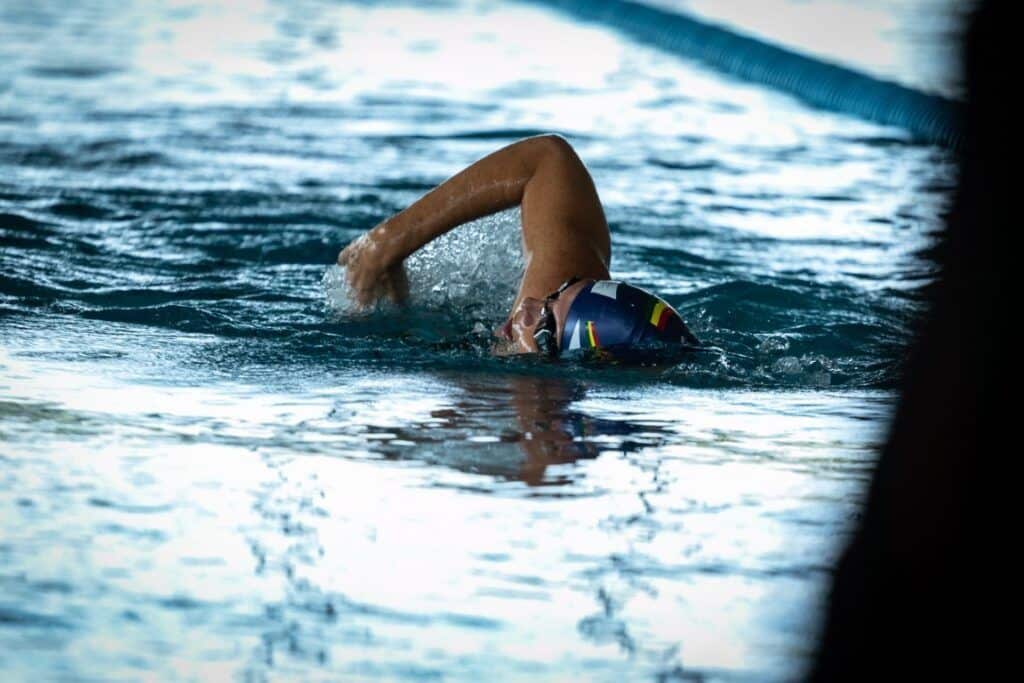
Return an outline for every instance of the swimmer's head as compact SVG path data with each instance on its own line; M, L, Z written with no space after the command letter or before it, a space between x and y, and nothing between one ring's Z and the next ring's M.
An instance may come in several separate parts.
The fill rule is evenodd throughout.
M650 349L700 345L674 308L662 299L640 288L617 281L603 280L589 282L577 292L561 327L558 348L559 353L578 351L606 354L612 357Z
M544 299L524 298L507 322L495 334L504 341L495 349L499 353L522 353L539 352L554 357L570 352L580 352L615 358L624 358L635 352L693 346L698 346L699 342L685 325L677 312L664 300L640 288L612 280L578 280L574 278Z
M505 323L494 331L498 339L492 350L497 355L507 355L529 353L546 353L547 349L540 346L544 336L539 342L536 334L541 323L546 323L550 330L548 337L556 341L575 295L589 282L573 278L543 299L528 297L522 298Z

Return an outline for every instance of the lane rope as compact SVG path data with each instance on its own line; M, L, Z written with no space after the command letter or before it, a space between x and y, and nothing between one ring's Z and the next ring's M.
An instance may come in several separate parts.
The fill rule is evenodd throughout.
M929 94L793 51L686 15L627 0L526 0L563 11L581 20L609 26L639 41L746 81L764 85L791 95L812 106L854 116L880 124L904 129L918 140L957 150L962 143L962 103L937 95Z

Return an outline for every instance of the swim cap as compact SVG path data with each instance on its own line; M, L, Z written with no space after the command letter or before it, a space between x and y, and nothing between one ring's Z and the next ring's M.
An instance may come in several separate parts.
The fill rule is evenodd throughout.
M615 352L639 347L688 345L699 346L699 342L686 326L677 312L664 300L642 289L618 281L602 280L587 284L576 296L567 314L561 340L561 351L600 349Z

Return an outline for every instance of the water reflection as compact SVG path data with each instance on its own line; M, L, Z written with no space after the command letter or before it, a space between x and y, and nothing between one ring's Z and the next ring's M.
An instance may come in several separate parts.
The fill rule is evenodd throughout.
M514 409L521 434L518 444L525 457L520 468L520 479L532 486L564 483L564 478L545 479L546 470L553 465L572 463L580 459L596 457L599 452L598 445L586 436L594 434L592 421L570 408L572 402L581 398L584 392L582 385L570 383L560 379L533 377L516 377L510 379L510 402Z
M8 615L7 643L21 643L36 614L66 622L62 661L86 671L75 649L121 627L121 614L135 615L121 646L102 659L109 671L132 665L139 642L153 642L200 667L222 662L204 643L233 641L236 654L229 665L258 680L276 672L305 677L482 679L490 666L523 678L544 671L553 680L571 680L599 664L609 680L722 678L713 672L755 672L749 680L776 680L793 666L793 643L807 642L808 626L799 621L824 574L823 553L850 517L853 481L871 460L869 426L885 411L876 395L688 391L654 382L622 385L555 377L441 371L415 374L349 373L311 383L291 376L286 386L260 384L262 365L237 381L169 384L157 378L182 376L165 354L151 381L118 381L132 366L121 353L89 364L30 352L1 359L16 387L0 398L10 404L52 406L9 414L7 434L17 457L4 491L34 504L19 508L5 550ZM195 635L184 642L173 628L154 635L154 624L179 620ZM144 664L172 679L161 656L152 654ZM72 618L81 603L100 616L83 623ZM49 349L50 329L40 327L34 349ZM36 547L76 558L39 561ZM43 580L69 586L59 594L40 587ZM29 610L43 589L54 602ZM81 416L81 428L68 432L68 415ZM172 361L195 354L178 343ZM24 671L40 659L22 658L14 663ZM467 651L496 654L466 658Z
M390 677L389 666L409 666L378 657L374 646L404 631L421 647L441 631L447 639L500 643L513 669L538 658L550 666L582 646L599 650L606 663L683 675L674 639L648 627L642 609L657 602L659 590L641 574L653 558L636 554L632 544L650 545L660 527L647 496L664 490L657 463L633 462L634 457L678 439L657 417L616 411L613 418L596 417L586 409L589 385L569 378L538 375L487 376L434 373L415 386L439 400L428 410L415 411L404 397L409 385L371 394L350 386L331 412L350 431L354 406L376 419L356 421L364 443L357 457L306 457L267 453L263 459L276 474L256 499L255 512L267 522L249 539L258 579L280 581L280 599L264 602L259 644L251 651L250 672L263 672L302 661L311 666L383 666L374 673ZM606 467L631 469L639 476L617 482L617 491L583 480L601 455ZM552 644L534 653L519 652L517 643L537 637L538 628ZM547 614L545 627L522 614L542 611ZM416 669L421 675L453 674L456 669ZM395 470L373 461L372 455L393 462ZM469 581L450 581L461 572ZM604 502L592 506L594 494Z
M365 432L373 438L364 445L369 451L393 460L412 459L445 466L464 472L492 476L508 481L520 481L531 487L557 487L575 483L581 475L580 469L558 467L594 458L606 451L627 453L664 443L668 436L668 429L648 422L640 424L620 415L613 419L596 418L577 408L587 393L585 383L558 376L470 376L438 374L437 379L454 388L445 404L431 410L426 418L411 419L403 426L367 423Z
M432 2L429 11L370 3L304 3L294 22L285 3L213 2L164 10L129 1L120 12L96 12L93 2L73 2L15 22L0 18L0 54L12 56L0 125L0 220L4 234L1 408L0 668L10 679L89 678L244 678L423 679L545 678L678 679L673 647L688 666L769 681L788 674L811 630L797 621L823 580L822 559L847 522L882 408L870 394L790 391L792 385L885 386L897 362L915 292L926 273L917 255L945 202L948 160L940 153L890 140L889 132L803 108L533 7ZM734 383L757 392L689 390L708 381L620 379L617 387L526 375L532 369L492 362L451 338L508 310L484 289L518 249L518 217L504 216L464 237L419 272L427 309L456 312L449 326L402 316L330 321L317 281L340 245L468 162L532 130L568 133L592 167L615 232L617 272L700 315L701 331L741 366Z

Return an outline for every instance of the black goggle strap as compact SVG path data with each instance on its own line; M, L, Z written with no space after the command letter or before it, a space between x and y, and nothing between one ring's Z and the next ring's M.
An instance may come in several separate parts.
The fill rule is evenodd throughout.
M581 280L578 276L573 276L567 280L554 292L546 298L546 302L555 300L568 288Z
M540 350L551 357L556 357L559 353L556 339L557 325L550 307L550 303L558 299L561 293L581 279L575 276L563 283L560 287L545 298L538 323L533 336Z
M558 352L557 344L555 344L554 333L549 326L544 325L543 327L539 326L533 336L541 352L552 357L557 356Z

